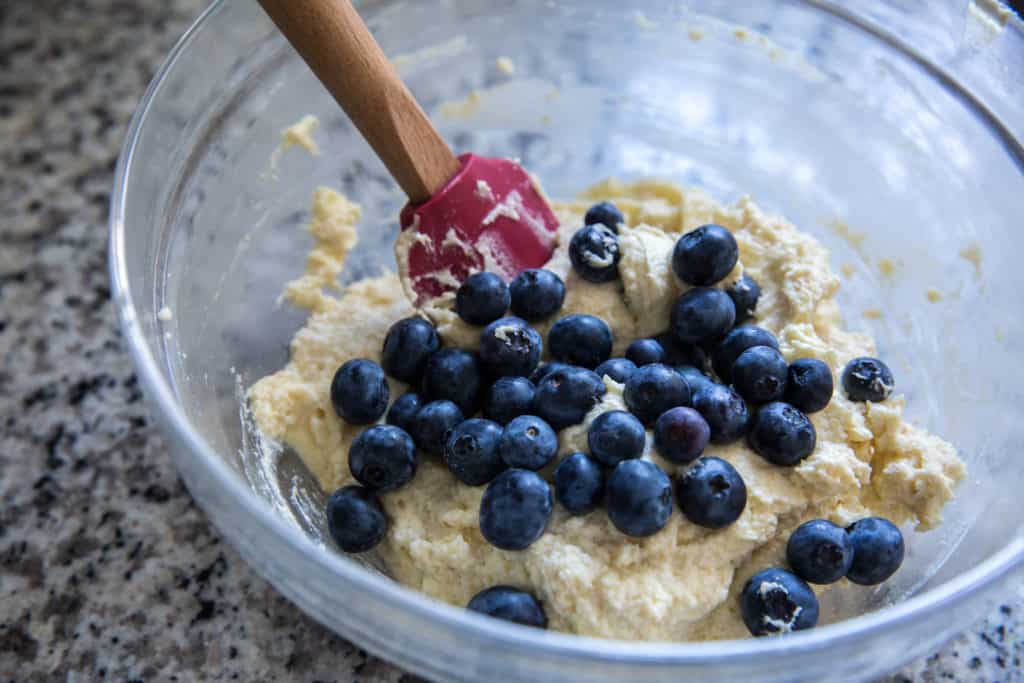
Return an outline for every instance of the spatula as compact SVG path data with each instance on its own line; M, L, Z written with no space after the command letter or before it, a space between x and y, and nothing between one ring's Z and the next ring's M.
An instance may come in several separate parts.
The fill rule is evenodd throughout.
M419 307L457 288L468 275L479 270L493 270L508 280L523 270L542 266L549 259L555 243L556 217L526 171L514 161L464 154L456 157L405 86L349 0L259 0L263 8L348 115L409 199L399 218L408 252L399 251L400 276Z

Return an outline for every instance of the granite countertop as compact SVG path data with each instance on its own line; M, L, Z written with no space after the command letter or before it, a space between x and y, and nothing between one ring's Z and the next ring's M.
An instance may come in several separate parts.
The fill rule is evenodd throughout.
M0 488L0 680L269 681L273 680L400 681L418 680L337 637L303 615L257 575L220 538L185 490L143 403L131 363L121 341L108 288L106 257L106 207L116 155L132 110L162 58L203 5L202 0L39 0L0 3L0 209ZM1024 681L1024 587L1018 587L1004 605L935 655L892 677L890 681Z

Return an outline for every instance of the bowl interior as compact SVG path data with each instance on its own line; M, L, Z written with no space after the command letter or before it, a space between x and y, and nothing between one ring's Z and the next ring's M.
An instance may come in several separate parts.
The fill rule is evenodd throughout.
M826 621L871 610L940 584L976 565L1023 533L1013 498L1024 482L1018 454L1024 444L1020 317L1012 314L1024 277L1014 260L1022 244L1018 213L1024 182L1014 150L968 102L887 43L809 2L703 3L699 11L640 2L431 2L362 2L365 18L421 103L456 150L520 158L554 197L570 197L603 178L662 177L702 187L723 200L751 194L767 209L782 214L826 244L843 279L840 301L848 327L873 332L908 401L908 417L954 442L971 469L939 530L910 536L906 566L891 582L873 591L831 591L824 603ZM364 206L359 245L345 269L343 283L395 267L391 249L403 196L336 105L252 3L223 3L215 18L219 33L199 32L156 94L135 150L126 219L137 316L191 423L248 485L302 534L323 541L322 494L295 455L260 440L245 413L242 392L256 380L286 364L290 340L305 314L277 301L285 282L301 273L311 240L304 230L312 191L319 184L338 189ZM319 157L295 148L270 161L284 128L308 113L319 117ZM499 56L513 62L513 75L496 68ZM155 313L166 305L174 318L161 321Z

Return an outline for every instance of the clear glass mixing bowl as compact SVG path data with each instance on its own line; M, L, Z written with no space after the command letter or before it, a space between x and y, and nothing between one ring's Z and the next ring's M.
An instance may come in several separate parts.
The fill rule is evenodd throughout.
M911 537L908 564L889 585L874 591L836 591L825 599L826 626L784 638L708 643L638 643L607 641L522 629L436 603L323 543L322 495L293 455L261 442L246 420L241 391L287 361L289 339L304 321L301 312L275 303L284 283L301 272L310 239L303 229L313 188L321 184L340 189L364 205L361 242L342 277L345 282L394 266L391 248L402 196L354 129L253 2L216 2L183 39L153 82L134 119L118 167L111 217L111 270L124 332L155 415L164 427L184 481L225 537L276 587L315 618L366 648L411 669L442 679L641 681L845 680L870 677L932 649L981 614L1024 558L1019 496L1024 489L1021 346L1022 236L1024 35L1020 21L1002 13L996 3L930 3L926 17L904 0L858 2L856 12L822 0L666 3L637 0L408 0L359 3L365 19L456 150L521 158L554 196L568 196L607 176L661 176L700 186L727 200L746 192L825 241L845 276L842 295L848 326L872 330L908 398L909 416L955 442L971 468L941 530ZM321 118L319 157L290 150L269 166L281 129L309 112ZM512 60L514 75L496 68L499 56ZM892 260L892 274L880 271L880 258Z

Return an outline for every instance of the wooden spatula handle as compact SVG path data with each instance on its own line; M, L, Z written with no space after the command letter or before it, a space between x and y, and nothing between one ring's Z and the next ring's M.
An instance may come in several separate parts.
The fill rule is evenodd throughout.
M349 0L259 0L262 7L336 100L340 104L413 203L425 201L459 170L459 163L451 150L434 128L370 33Z

